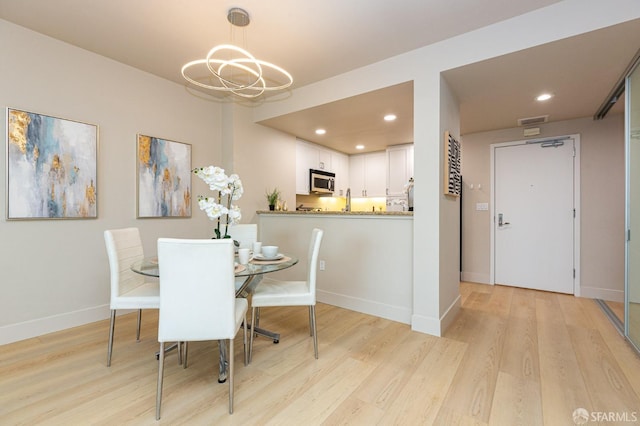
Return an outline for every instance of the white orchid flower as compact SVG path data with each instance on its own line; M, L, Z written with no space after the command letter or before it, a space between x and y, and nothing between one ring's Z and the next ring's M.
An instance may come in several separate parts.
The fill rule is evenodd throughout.
M229 223L234 224L236 224L240 222L241 218L241 211L239 207L233 204L231 208L228 212Z
M237 174L227 176L224 169L216 166L208 166L194 169L193 173L205 182L212 191L217 191L216 197L208 197L198 196L198 202L199 208L204 211L211 220L217 220L217 225L214 230L215 234L214 238L230 238L227 234L229 224L238 224L241 218L241 212L239 207L231 204L232 201L240 199L244 191L241 180ZM226 225L223 235L221 232L220 224L222 223Z

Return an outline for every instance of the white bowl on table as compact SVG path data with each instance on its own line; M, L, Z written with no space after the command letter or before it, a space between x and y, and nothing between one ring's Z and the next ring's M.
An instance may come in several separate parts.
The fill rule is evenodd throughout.
M273 258L277 256L278 254L278 246L272 246L267 245L269 246L262 246L261 251L262 256L266 258Z

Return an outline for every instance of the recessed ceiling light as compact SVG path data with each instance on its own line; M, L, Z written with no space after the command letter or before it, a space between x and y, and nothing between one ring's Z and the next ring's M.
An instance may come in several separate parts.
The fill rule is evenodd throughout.
M396 115L392 114L388 114L384 116L384 120L387 121L393 121L397 119Z
M358 150L362 150L366 147L364 145L358 144L360 145L356 145L355 148Z
M545 101L550 99L554 96L552 94L548 93L544 93L536 97L536 100L539 101Z
M326 134L326 130L321 128L318 129L316 129L315 132L317 135L322 135Z

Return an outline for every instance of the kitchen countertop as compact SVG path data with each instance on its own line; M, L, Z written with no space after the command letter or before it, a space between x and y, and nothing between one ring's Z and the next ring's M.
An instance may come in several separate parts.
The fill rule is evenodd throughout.
M337 211L281 211L260 210L255 213L269 215L269 214L288 215L327 215L350 216L414 216L412 211L403 212L387 211L355 211L351 212Z

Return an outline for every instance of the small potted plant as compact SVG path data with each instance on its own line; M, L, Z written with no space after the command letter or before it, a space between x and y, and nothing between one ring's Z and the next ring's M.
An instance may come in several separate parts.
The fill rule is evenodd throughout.
M274 210L280 196L280 191L276 188L275 188L271 191L267 191L265 195L266 195L267 201L268 199L269 210L273 211Z

